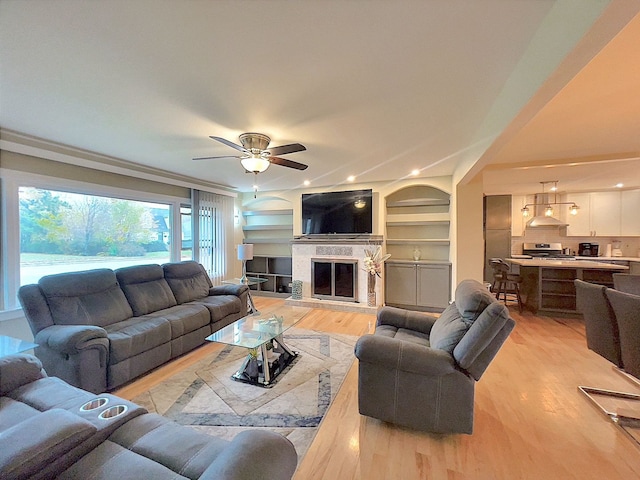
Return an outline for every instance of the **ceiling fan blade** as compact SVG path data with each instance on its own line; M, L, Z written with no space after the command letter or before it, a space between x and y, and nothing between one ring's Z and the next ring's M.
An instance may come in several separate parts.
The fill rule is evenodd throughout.
M266 149L271 155L281 155L303 151L305 151L306 147L299 143L290 144Z
M286 159L278 157L271 157L273 156L267 158L273 164L279 165L300 170L304 170L309 167L307 165L296 162Z
M222 159L229 158L237 159L240 158L246 158L243 156L231 156L227 155L227 156L199 157L194 158L191 160L197 160L195 161L204 160Z
M211 136L210 137L210 138L220 142L230 147L240 151L246 153L247 151L243 146L236 144L221 137Z

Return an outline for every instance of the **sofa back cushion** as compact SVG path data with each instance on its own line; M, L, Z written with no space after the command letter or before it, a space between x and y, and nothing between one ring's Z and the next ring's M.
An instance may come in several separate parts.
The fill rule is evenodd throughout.
M492 303L497 301L482 284L474 280L467 279L460 282L455 291L455 304L464 322L471 326L481 313Z
M140 265L122 268L115 271L116 277L132 309L135 316L141 316L177 305L176 299L172 291L164 277L164 271L161 265L156 264L154 265Z
M114 272L109 269L97 269L87 271L58 274L42 277L38 283L42 292L46 299L55 324L62 325L93 325L102 327L133 317L132 309L118 283Z
M456 307L455 302L447 307L434 323L429 336L429 341L431 348L440 349L452 353L455 347L465 334L469 328L468 324L464 322L462 317Z
M171 289L178 304L180 304L203 298L208 296L212 283L203 266L194 261L183 261L185 262L167 263L162 266L165 278Z

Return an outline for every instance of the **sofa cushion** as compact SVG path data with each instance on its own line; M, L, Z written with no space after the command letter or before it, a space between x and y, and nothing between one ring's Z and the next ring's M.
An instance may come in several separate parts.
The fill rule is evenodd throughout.
M456 307L455 301L453 304L449 305L433 325L429 338L431 347L452 353L455 347L464 336L469 329L469 325L463 318Z
M125 296L118 283L114 272L109 269L97 269L87 271L58 274L42 277L38 283L46 299L55 323L59 325L92 325L104 327L124 320L133 316L133 312Z
M169 285L165 279L163 269L159 264L153 265L138 265L119 269L115 271L116 277L132 309L135 316L145 315L149 313L175 306L177 302Z
M462 321L466 323L470 326L485 309L487 306L496 301L495 299L483 285L477 281L468 279L461 282L456 289L455 294L455 304L462 318Z
M171 341L171 326L169 321L163 317L144 316L137 317L105 327L110 341L110 364L115 364L129 358L151 349L160 345Z
M157 311L148 315L150 317L158 316L167 319L171 326L171 338L175 339L209 325L211 322L211 317L208 309L203 304L189 303Z
M165 277L179 305L180 304L209 296L209 290L212 286L211 280L206 273L203 266L194 261L185 261L176 263L169 263L162 265Z
M40 411L22 402L20 402L8 397L0 397L0 433L19 423L40 413Z
M34 416L0 433L0 442L3 446L0 450L0 478L20 480L25 479L37 474L53 462L66 455L96 432L96 427L87 421L72 413L59 409L53 409Z
M229 315L237 314L241 312L242 306L240 299L238 297L231 295L218 295L214 296L209 296L190 302L194 304L204 305L210 312L210 313L213 324Z

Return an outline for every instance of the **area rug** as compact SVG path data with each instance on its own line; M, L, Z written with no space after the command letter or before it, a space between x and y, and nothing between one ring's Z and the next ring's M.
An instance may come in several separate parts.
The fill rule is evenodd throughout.
M355 358L353 348L358 337L347 335L331 334L292 327L285 335L286 344L301 355L277 378L272 388L264 388L235 381L230 378L240 366L247 353L245 348L227 346L213 357L205 359L132 400L133 401L176 422L218 437L230 439L243 430L254 428L266 429L280 433L290 439L296 448L299 461L303 458L317 431L319 424L329 407Z

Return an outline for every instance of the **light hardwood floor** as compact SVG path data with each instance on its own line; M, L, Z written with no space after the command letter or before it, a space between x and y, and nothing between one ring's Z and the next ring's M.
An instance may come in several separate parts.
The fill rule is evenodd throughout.
M436 435L399 428L358 414L356 360L322 423L318 433L295 475L295 480L406 479L480 480L501 479L640 479L640 448L596 409L576 388L580 384L640 393L638 389L612 371L611 364L587 349L582 321L578 319L539 317L527 312L521 315L515 310L510 310L517 326L476 386L474 434L470 435ZM371 315L314 309L301 321L299 327L361 336L374 328L375 318ZM114 393L127 398L132 398L220 347L214 344L207 344ZM255 296L258 308L272 308L283 300Z

